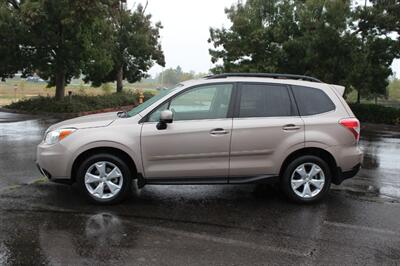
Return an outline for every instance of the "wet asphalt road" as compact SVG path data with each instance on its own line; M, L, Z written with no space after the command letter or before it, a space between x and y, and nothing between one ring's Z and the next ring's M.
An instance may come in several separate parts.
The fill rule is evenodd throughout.
M346 181L340 186L335 186L326 200L316 205L298 205L287 202L275 187L255 185L235 186L149 186L137 191L132 199L117 206L102 207L87 204L74 187L53 184L41 179L34 165L35 149L48 125L56 121L28 116L0 113L0 265L72 264L101 265L117 264L154 265L186 265L305 264L381 264L396 265L400 263L400 131L392 128L372 127L362 132L361 144L365 158L363 168L355 178Z

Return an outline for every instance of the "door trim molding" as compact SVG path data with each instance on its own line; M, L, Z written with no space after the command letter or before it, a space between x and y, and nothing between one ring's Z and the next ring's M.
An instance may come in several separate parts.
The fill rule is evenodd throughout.
M169 178L171 177L155 178L144 178L145 185L191 185L224 184L260 184L258 183L267 184L271 184L279 182L279 176L273 175L262 175L258 176L245 176L223 177L175 177Z

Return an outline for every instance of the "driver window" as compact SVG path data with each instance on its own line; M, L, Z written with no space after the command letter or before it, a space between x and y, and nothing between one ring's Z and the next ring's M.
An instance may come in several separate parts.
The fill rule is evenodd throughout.
M168 109L169 102L166 103L157 108L157 110L152 113L149 117L148 122L158 122L160 118L161 111Z
M174 121L187 120L213 119L226 118L228 111L233 85L231 84L214 84L212 85L205 85L191 89L179 95L161 106L154 112L150 115L148 121L151 122L157 122L159 119L161 111L168 109L174 113Z

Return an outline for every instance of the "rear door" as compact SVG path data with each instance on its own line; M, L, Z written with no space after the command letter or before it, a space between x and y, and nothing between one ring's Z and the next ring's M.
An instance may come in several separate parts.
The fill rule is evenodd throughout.
M303 147L304 143L304 125L303 121L299 115L290 90L288 86L279 84L257 83L239 83L238 88L239 90L235 110L233 122L230 158L230 180L239 179L243 177L267 175L278 175L280 167L288 151L297 148Z

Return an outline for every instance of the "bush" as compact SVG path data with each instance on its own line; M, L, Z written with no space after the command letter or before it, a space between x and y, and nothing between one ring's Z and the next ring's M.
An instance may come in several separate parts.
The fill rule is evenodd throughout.
M145 101L151 98L157 94L153 91L147 90L143 92L144 98Z
M352 110L356 116L361 122L378 123L383 124L400 125L400 109L378 105L372 104L349 104Z
M57 101L52 97L43 97L41 96L23 100L13 103L4 107L6 108L31 112L35 113L39 112L58 113L73 113L97 110L124 106L136 104L138 101L138 95L131 93L115 93L113 94L97 96L79 95L73 95L70 102L68 95L61 101Z

